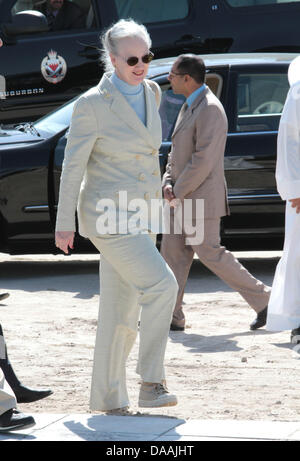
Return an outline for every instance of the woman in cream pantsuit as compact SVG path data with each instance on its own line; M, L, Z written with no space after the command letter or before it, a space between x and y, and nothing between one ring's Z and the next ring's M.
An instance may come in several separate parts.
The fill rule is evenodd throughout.
M128 204L133 199L141 199L149 206L152 199L161 199L161 188L158 153L161 142L161 124L158 112L160 90L157 84L145 79L152 55L150 51L151 41L145 27L130 20L120 20L107 31L102 39L106 65L108 62L114 71L105 73L99 84L80 97L75 105L65 153L61 181L56 230L56 245L67 253L68 247L72 248L75 228L75 211L78 204L79 233L89 238L101 254L100 275L101 290L99 316L95 352L90 405L92 409L126 414L129 404L126 386L125 363L136 337L138 321L140 317L140 342L137 372L141 375L142 381L139 397L139 405L143 407L154 407L176 405L176 396L169 393L166 387L163 363L170 324L178 288L175 277L156 248L154 232L159 230L150 218L148 212L142 216L143 228L137 226L134 214L125 204L118 191L126 192ZM101 225L101 199L108 199L116 206L116 218L112 227L107 231Z

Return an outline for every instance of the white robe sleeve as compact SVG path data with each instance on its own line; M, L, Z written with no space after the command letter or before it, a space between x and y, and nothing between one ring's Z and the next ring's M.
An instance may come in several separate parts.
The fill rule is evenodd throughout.
M287 200L295 198L300 198L300 91L299 93L300 86L299 82L290 88L285 104L279 126L277 145L277 153L276 176L277 188L280 195L283 200Z

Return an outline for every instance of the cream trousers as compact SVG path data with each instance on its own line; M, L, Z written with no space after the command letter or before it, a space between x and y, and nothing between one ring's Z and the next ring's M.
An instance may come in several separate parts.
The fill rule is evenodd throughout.
M136 338L139 319L140 321L140 337L138 363L136 371L145 382L160 382L165 377L163 364L170 325L178 290L177 282L172 272L156 248L154 235L148 234L140 234L134 235L104 235L100 237L93 237L89 239L101 253L100 272L100 306L94 360L90 405L91 410L109 410L130 405L126 385L126 376L125 363Z

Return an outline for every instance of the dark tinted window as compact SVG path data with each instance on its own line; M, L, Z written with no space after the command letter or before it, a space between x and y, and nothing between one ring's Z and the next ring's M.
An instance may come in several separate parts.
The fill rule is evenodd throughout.
M162 92L162 98L160 108L159 110L162 122L162 133L163 141L170 141L177 117L181 107L184 102L186 98L182 95L178 95L173 93L172 89L169 84L161 86Z
M189 4L188 0L136 0L115 0L115 2L119 18L132 18L142 23L152 23L180 19L185 18L188 14L189 8Z
M289 87L287 76L286 74L245 74L238 75L237 90L237 116L236 131L270 131L277 130L281 114L285 101Z
M72 3L79 7L82 19L78 22L79 26L77 26L76 21L73 28L89 28L94 26L94 14L91 0L68 0ZM44 12L47 4L47 0L17 0L12 10L12 14L16 14L23 11L36 10Z

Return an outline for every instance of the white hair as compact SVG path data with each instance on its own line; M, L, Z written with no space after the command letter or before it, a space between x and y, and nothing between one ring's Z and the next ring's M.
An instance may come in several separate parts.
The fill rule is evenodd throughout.
M149 34L145 26L136 22L132 19L121 19L110 27L101 37L102 46L102 50L101 61L104 65L105 71L109 71L113 70L113 68L110 57L110 54L117 55L118 53L118 47L119 41L125 38L139 38L145 41L150 50L152 42Z

